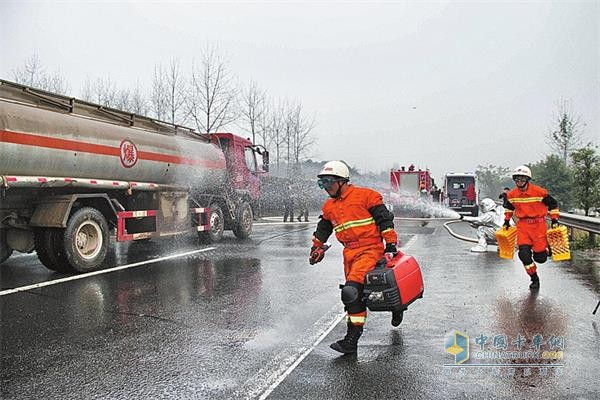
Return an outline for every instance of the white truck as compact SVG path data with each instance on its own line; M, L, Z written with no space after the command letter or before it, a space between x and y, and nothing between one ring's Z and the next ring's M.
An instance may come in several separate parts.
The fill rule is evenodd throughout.
M475 173L468 172L460 173L449 172L445 175L444 179L443 196L445 205L455 211L462 214L470 214L473 216L477 216L479 212L478 202L479 192L477 181Z

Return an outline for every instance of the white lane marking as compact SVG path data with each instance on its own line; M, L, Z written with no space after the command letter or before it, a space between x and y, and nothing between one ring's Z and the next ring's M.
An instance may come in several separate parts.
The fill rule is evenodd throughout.
M290 375L295 368L311 353L313 349L317 347L328 335L342 320L345 316L345 312L338 314L333 322L326 328L312 345L303 353L280 375L276 379L261 395L258 399L262 400L266 399L270 394L286 377ZM277 371L276 371L271 375L276 375Z
M321 316L303 335L270 358L262 367L251 376L247 377L244 383L239 386L232 397L248 399L266 398L295 367L300 362L318 345L345 316L341 303L337 303ZM261 339L257 339L259 344Z
M415 243L418 237L418 235L414 235L416 236L411 237L405 246L403 246L400 248L406 250L408 249Z
M154 263L171 259L177 258L208 251L216 249L213 247L203 249L195 250L187 252L158 258L125 265L102 270L67 277L30 285L0 291L0 296L21 292L43 287L80 279L121 270Z
M269 372L269 368L262 368L257 375L260 376L265 377L266 383L273 381L267 389L260 395L259 400L263 400L267 398L286 377L290 375L297 366L315 349L342 320L345 317L346 313L342 311L334 320L317 339L314 343L299 356L297 358L281 375L277 376L278 372L285 368L289 361L284 360L283 364L273 372ZM418 235L415 235L409 240L405 246L401 247L403 250L407 250L417 241ZM253 392L249 392L245 397L246 399L254 398L257 392L261 391L261 387L257 387ZM323 317L313 325L317 326L320 325L319 321L323 320ZM324 316L328 319L327 317L331 312ZM280 358L277 355L275 359Z

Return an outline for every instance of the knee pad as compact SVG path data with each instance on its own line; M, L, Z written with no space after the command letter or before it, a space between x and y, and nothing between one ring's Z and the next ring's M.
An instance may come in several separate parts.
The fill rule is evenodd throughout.
M524 265L529 265L533 263L532 254L532 246L528 245L522 245L520 246L519 247L518 256Z
M536 262L541 263L543 263L547 261L547 252L545 251L541 252L534 252L533 254L533 258Z
M366 307L362 298L363 296L363 289L364 285L351 281L347 281L343 286L341 292L341 298L347 312L351 314L354 314L362 312L366 310Z

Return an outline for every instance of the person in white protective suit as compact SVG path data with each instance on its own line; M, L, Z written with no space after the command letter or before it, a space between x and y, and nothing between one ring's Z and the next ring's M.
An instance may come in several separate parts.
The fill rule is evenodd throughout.
M473 227L477 229L478 244L470 249L471 252L483 253L487 251L488 242L496 243L495 235L496 231L500 229L504 222L504 209L502 206L498 205L490 198L484 198L480 204L480 213L478 217L470 217L461 215L460 219L470 223Z

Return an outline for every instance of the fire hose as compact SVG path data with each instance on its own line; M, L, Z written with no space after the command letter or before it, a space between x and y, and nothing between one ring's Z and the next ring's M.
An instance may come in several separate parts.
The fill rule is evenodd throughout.
M447 222L443 224L444 228L448 231L450 235L460 240L476 243L478 242L478 238L472 238L460 235L453 231L448 225L463 222L460 220L453 219L453 220Z

